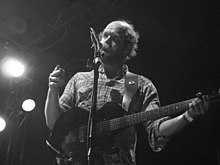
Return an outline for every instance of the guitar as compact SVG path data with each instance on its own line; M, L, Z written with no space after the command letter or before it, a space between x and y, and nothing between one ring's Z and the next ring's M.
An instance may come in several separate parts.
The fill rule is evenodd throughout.
M193 99L188 100L164 106L144 112L140 112L128 115L122 107L117 104L113 102L109 102L104 105L96 114L95 124L95 135L94 139L95 146L100 146L100 148L105 148L107 152L113 152L117 150L113 145L113 141L114 137L120 129L127 128L127 127L152 120L155 120L167 116L176 115L188 110L189 108L189 103L191 103ZM76 107L72 110L62 113L56 122L54 127L48 140L46 141L47 145L61 157L65 158L72 161L83 158L86 159L87 151L86 152L87 132L87 126L89 114L89 111L81 108ZM220 93L215 93L217 94L209 95L210 103L216 102L220 100Z

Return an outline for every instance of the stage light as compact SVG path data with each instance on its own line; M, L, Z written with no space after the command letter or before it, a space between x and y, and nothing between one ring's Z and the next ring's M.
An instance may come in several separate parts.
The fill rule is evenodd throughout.
M36 105L34 100L30 99L26 99L28 100L24 100L22 104L22 107L24 111L28 112L32 111L35 107L35 105Z
M7 59L3 64L3 68L2 68L4 73L11 76L15 77L19 77L23 75L25 68L23 64L19 61L15 59L9 58L11 59Z
M5 120L1 117L0 118L0 132L1 132L5 129L6 125L6 124Z

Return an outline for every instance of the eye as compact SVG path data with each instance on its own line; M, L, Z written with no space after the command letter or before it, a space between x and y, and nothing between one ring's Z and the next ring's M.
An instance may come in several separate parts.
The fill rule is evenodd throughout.
M111 37L114 42L120 42L120 38L117 36L113 36Z
M102 38L107 38L110 34L108 32L104 32L102 35Z

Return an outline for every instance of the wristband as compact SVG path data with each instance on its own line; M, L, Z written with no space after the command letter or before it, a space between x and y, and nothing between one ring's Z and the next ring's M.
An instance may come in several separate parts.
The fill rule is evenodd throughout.
M192 122L194 120L188 113L188 111L186 111L183 116L184 116L184 117L188 122Z

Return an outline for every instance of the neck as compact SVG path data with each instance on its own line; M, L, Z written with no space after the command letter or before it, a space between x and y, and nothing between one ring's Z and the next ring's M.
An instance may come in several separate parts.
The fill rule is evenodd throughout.
M117 65L113 65L105 64L103 65L104 67L105 73L107 77L111 79L117 76L118 76L118 72L122 69L123 65L124 64Z

